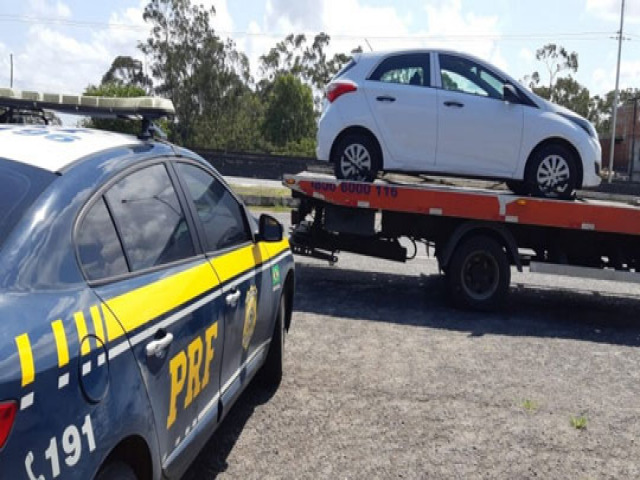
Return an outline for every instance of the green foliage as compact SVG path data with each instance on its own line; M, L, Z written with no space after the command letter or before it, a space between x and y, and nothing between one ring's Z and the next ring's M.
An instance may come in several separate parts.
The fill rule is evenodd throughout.
M536 60L544 62L549 74L549 89L552 89L556 77L561 71L568 70L576 73L578 69L578 54L574 52L569 53L564 47L558 46L555 44L547 44L536 51ZM534 74L539 80L539 75L537 71Z
M324 33L320 33L315 36L311 45L307 45L306 35L301 34L297 35L291 34L281 41L266 54L260 57L260 71L264 78L258 86L263 93L268 95L269 91L277 77L284 74L291 74L311 86L315 95L314 100L316 108L320 107L324 89L331 79L348 61L350 56L342 53L336 54L329 58L326 51L330 41L330 36ZM363 50L359 47L352 52L360 52Z
M108 83L97 86L90 85L83 95L90 96L121 97L135 97L144 96L146 93L144 89L135 85L126 85L118 83ZM134 135L138 135L142 129L139 121L129 120L107 119L94 118L83 121L83 127L92 128Z
M563 77L558 79L551 92L551 100L555 103L563 106L586 118L589 116L590 108L590 97L589 90L581 85L571 77Z
M276 78L266 101L265 114L262 129L265 139L277 148L282 148L293 142L299 142L304 139L314 137L315 129L312 90L292 74L282 74Z
M251 76L247 56L237 50L233 41L221 39L210 24L216 12L213 7L208 9L189 0L148 0L142 17L151 29L150 37L137 45L149 62L149 78L139 60L126 56L115 57L100 86L89 86L86 94L120 97L154 95L172 99L177 116L164 124L172 141L183 146L234 151L252 151L311 156L315 153L315 107L319 107L324 87L350 57L345 54L327 55L330 36L320 33L309 43L304 35L289 35L260 59L260 70L263 76L257 86ZM97 119L85 122L86 126L138 134L140 126L130 122Z
M539 407L538 403L533 400L529 399L526 399L522 401L522 407L529 413L535 413L539 408Z
M595 126L599 134L610 135L611 129L611 117L615 96L615 92L613 89L602 97L597 95L591 98L590 103L590 108L589 119ZM640 98L640 89L636 88L630 88L619 91L619 107L631 101L635 98Z
M146 94L152 86L152 80L143 72L142 62L129 56L119 56L114 59L109 70L103 76L101 84L113 84L140 87Z
M215 141L224 124L235 109L242 108L245 94L249 93L250 74L247 56L236 51L233 41L222 41L211 26L211 17L215 15L215 9L206 10L203 6L193 6L189 0L151 0L144 10L143 19L152 26L151 36L138 47L151 58L151 70L153 77L158 81L155 92L172 100L176 109L177 119L172 125L170 136L172 140L184 145L193 146L196 138L203 135L202 127L210 129L204 138L214 140L199 147L218 147Z
M536 51L536 58L545 63L549 74L549 86L541 85L540 73L534 72L520 81L529 86L533 92L543 98L563 106L590 120L600 135L610 135L611 125L610 121L613 107L615 92L611 91L602 97L598 95L591 97L588 89L580 84L570 76L556 78L560 72L568 70L575 73L578 69L578 57L575 52L569 53L564 47L560 47L554 44L549 44ZM618 107L640 96L640 89L633 88L620 91Z
M315 138L306 137L308 138L303 138L297 141L288 142L284 147L273 147L269 149L269 152L273 154L280 155L300 157L315 157L316 142Z
M579 430L583 430L587 428L588 421L586 416L582 415L580 416L576 416L578 417L571 416L570 421L572 427Z

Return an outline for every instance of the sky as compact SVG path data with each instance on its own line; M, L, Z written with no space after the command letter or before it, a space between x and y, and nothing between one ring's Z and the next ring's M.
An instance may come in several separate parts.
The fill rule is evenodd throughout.
M615 38L619 29L621 0L370 0L191 0L216 9L213 26L221 37L231 37L250 60L253 74L258 77L258 58L289 33L305 33L311 37L322 30L331 36L331 52L348 52L357 46L378 51L420 47L443 47L474 54L496 65L518 80L538 70L544 80L548 77L546 67L535 59L536 50L546 44L555 43L579 54L579 68L575 78L590 90L591 95L606 93L614 88L618 44ZM148 36L149 29L141 15L148 0L0 0L0 88L10 84L10 53L14 59L14 89L80 94L90 84L97 84L117 55L129 55L147 61L136 46ZM640 88L640 0L626 0L620 88Z

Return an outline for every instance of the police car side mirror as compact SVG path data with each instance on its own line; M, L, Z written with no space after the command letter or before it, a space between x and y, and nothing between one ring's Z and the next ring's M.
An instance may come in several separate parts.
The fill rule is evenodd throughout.
M283 238L283 227L276 219L271 216L266 214L262 214L259 219L259 226L258 239L259 241L274 242L280 242Z

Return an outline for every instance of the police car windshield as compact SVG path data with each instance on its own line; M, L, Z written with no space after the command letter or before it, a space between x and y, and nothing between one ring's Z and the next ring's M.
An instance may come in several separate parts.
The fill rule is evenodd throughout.
M56 174L34 167L0 158L0 250L4 242L18 222L35 200L56 177Z

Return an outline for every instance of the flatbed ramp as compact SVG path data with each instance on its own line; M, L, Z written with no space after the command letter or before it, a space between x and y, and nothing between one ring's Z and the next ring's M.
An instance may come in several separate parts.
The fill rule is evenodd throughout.
M407 250L398 240L402 237L434 247L441 271L447 276L450 292L456 301L470 308L492 308L501 303L507 293L510 280L510 265L530 267L530 271L637 283L640 273L640 207L617 202L578 199L571 201L518 196L509 192L432 184L374 183L343 181L324 175L303 173L298 175L285 175L283 182L300 201L300 205L292 214L293 231L290 239L295 252L335 262L340 250L399 261L408 261Z

